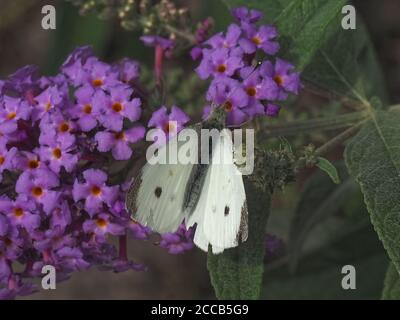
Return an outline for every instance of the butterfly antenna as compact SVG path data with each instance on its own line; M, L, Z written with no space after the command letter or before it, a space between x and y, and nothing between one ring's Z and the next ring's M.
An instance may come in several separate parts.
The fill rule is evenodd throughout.
M216 118L217 120L222 122L225 123L226 115L225 111L221 108L222 106L216 104L214 99L211 103L211 112L209 116L206 121L207 122ZM250 78L259 67L262 63L262 61L257 61L255 62L257 63L253 64L252 63L253 69L242 81L243 82ZM234 95L237 89L238 91L239 87L240 86L236 87L230 95L230 96ZM238 125L240 126L248 122L249 121L246 121Z

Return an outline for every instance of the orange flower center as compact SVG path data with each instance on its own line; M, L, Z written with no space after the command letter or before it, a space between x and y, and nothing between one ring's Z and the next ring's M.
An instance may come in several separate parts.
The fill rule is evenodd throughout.
M55 149L54 148L52 152L53 156L57 159L60 159L62 155L62 152L60 148L56 148Z
M115 102L112 106L112 110L116 112L120 112L123 108L122 104L118 102L116 104Z
M5 157L0 155L0 165L2 165L5 161Z
M92 110L92 106L88 104L83 107L83 112L87 114L91 114Z
M113 135L116 137L114 138L118 140L122 140L126 137L125 136L124 132L117 132Z
M51 102L48 102L45 106L45 111L49 111L52 107L52 106Z
M100 218L96 220L96 223L98 227L103 229L104 228L107 226L107 221L104 219Z
M279 85L282 86L284 82L283 78L279 75L277 75L274 77L274 81Z
M102 86L104 82L103 81L102 79L94 79L92 82L92 83L94 87L98 87Z
M164 132L169 133L174 132L176 128L174 123L170 121L166 123L164 127Z
M232 111L232 107L233 107L232 103L230 101L226 101L224 104L224 107L225 111L229 112Z
M38 187L35 187L32 189L32 193L35 197L39 197L43 195L43 190L42 188L37 186Z
M16 116L16 112L11 112L7 115L7 119L10 120L14 119Z
M263 42L262 41L259 37L256 36L251 39L254 44L259 45Z
M217 71L220 73L224 73L226 71L227 67L225 64L222 64L217 67Z
M63 123L59 125L59 131L63 133L68 132L70 129L70 127L68 123L67 122L63 122Z
M28 162L28 166L30 169L34 169L38 168L39 164L39 161L35 159L33 159Z
M100 188L97 186L92 186L91 191L92 195L97 196L99 196L101 193L101 188Z
M255 96L257 92L256 88L252 87L248 87L246 91L249 96L253 97Z
M19 208L14 208L14 215L18 218L22 217L24 214L24 213L23 209Z

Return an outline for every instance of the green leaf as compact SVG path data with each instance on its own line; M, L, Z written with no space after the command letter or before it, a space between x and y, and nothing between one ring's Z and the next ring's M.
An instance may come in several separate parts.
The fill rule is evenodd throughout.
M249 217L249 229L247 241L232 249L226 250L222 254L215 255L209 252L208 257L208 268L210 273L211 281L218 299L258 299L260 295L264 268L264 257L265 251L264 242L266 226L270 208L270 201L271 195L263 193L249 182L245 182L248 205Z
M378 96L381 100L386 101L387 97L381 71L377 63L374 50L365 27L360 17L357 17L357 30L344 30L341 26L342 15L340 10L349 1L343 0L330 1L320 0L223 0L229 7L242 6L259 9L264 13L266 22L275 24L281 36L279 40L281 47L279 54L296 65L299 70L303 70L301 77L323 89L335 92L340 95L346 95L358 100L362 103L372 96Z
M302 249L311 232L316 225L331 216L343 209L345 204L359 189L356 183L350 178L345 179L339 186L333 184L330 178L324 174L320 173L316 173L309 179L305 185L301 195L300 200L296 208L293 219L291 223L289 237L288 250L290 254L290 262L291 270L296 269ZM343 164L338 166L342 174L345 175L345 168Z
M331 179L335 184L339 184L340 183L340 179L337 171L335 166L328 160L322 157L318 157L318 161L316 165L319 168L329 175L329 176Z
M224 0L230 7L242 5L259 9L265 13L267 22L273 23L277 26L281 36L280 43L282 47L280 53L288 59L296 63L297 69L302 70L309 63L315 53L322 45L327 37L331 36L339 27L338 21L338 16L342 8L348 0L325 1L327 0L266 0L262 1Z
M323 45L314 57L312 63L306 68L302 74L303 78L321 88L337 94L341 96L347 96L358 101L362 106L367 107L367 101L375 96L379 97L382 101L387 101L387 94L381 70L376 58L375 52L371 42L367 31L360 18L358 18L357 30L345 30L341 29Z
M266 267L264 279L264 288L262 298L269 299L379 299L382 291L382 285L388 260L378 239L372 227L365 219L358 227L354 229L354 222L350 221L333 232L335 239L304 257L301 261L294 275L284 266L277 264L273 269ZM357 290L344 290L340 284L344 275L341 272L343 266L351 264L356 268L357 276ZM342 233L346 228L347 236Z
M390 264L387 271L384 283L384 287L382 295L382 299L385 300L400 300L400 277L399 273L396 269L396 267L392 264Z
M46 61L46 73L55 73L70 52L77 47L87 45L91 45L96 53L96 54L103 55L109 42L112 29L111 30L112 25L110 21L100 21L94 13L86 16L80 16L77 9L69 3L63 2L59 4L60 7L56 13L60 13L57 17L57 28L51 35L51 40L49 53L48 58Z
M383 111L371 111L371 119L363 127L360 131L350 142L347 146L345 152L345 160L351 174L360 185L372 222L388 254L398 271L400 271L400 155L400 147L399 143L400 139L400 112L396 111L389 112Z

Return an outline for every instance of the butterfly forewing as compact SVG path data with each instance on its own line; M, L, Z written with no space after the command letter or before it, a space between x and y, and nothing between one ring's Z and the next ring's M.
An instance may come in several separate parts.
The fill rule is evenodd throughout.
M166 163L146 164L131 186L127 194L126 203L127 208L132 215L132 218L142 224L151 227L154 231L161 232L171 232L176 231L183 219L185 214L185 202L187 202L187 195L186 188L193 183L193 177L196 170L196 164L191 164L170 163L168 155ZM197 141L190 140L185 142L180 141L176 136L159 149L158 153L166 152L168 154L168 147L172 150L179 150L183 143L197 143Z

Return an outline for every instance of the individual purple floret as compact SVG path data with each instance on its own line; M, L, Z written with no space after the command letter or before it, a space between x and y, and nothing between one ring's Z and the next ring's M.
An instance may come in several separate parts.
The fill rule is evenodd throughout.
M93 169L89 169L83 172L84 182L80 183L76 179L73 186L72 194L75 202L83 199L85 203L85 210L92 216L96 214L102 208L103 204L111 207L116 199L118 190L117 191L117 187L113 186L111 187L106 185L107 178L107 174L101 170Z
M3 101L3 108L0 109L0 122L15 121L20 120L18 119L28 120L30 116L31 111L27 103L20 99L7 96L4 96Z
M6 196L2 196L0 199L0 212L4 212L8 219L10 226L21 226L30 231L36 230L40 225L41 221L41 217L38 212L36 203L32 200L24 196L18 196L16 200L12 200Z
M71 135L60 135L51 137L47 135L41 141L41 146L39 150L40 159L45 162L50 169L55 173L59 173L62 167L68 172L72 172L78 161L78 156L76 153L75 138Z
M153 113L148 123L148 127L152 128L156 128L156 132L153 133L159 138L162 139L175 136L184 126L189 120L189 118L186 113L176 106L172 106L170 113L165 106L161 106L160 108ZM156 142L161 143L166 142L163 140L158 141Z
M286 61L281 59L277 59L275 65L268 61L263 63L260 68L260 74L265 77L272 78L278 87L278 95L277 100L283 100L287 99L288 93L298 94L301 87L300 77L300 73L294 71L294 65L293 65Z
M55 108L59 106L62 101L62 97L58 88L53 86L48 88L37 96L35 98L36 103L32 111L32 120L35 121L41 119L46 113Z
M260 11L253 9L249 9L245 7L239 7L232 9L232 14L236 19L242 23L248 23L252 24L257 22L262 18L262 14Z
M98 145L97 148L100 152L106 152L111 151L114 159L119 160L126 160L130 158L132 154L132 150L128 144L136 142L144 138L145 133L145 129L141 126L137 126L127 130L116 132L109 131L99 132L95 135L95 139Z
M274 40L278 35L276 28L272 26L265 25L258 28L251 25L245 25L244 28L245 37L242 38L239 42L240 46L246 54L250 54L255 53L259 49L270 55L274 55L278 52L279 48L279 43Z
M134 81L138 80L140 75L140 65L137 61L126 58L123 58L119 63L114 66L114 70L119 73L119 80L127 84Z
M59 197L60 193L54 189L59 186L60 182L58 176L53 172L47 169L39 169L33 172L27 171L21 174L17 180L15 189L18 194L26 196L29 199L36 201L36 203L41 204L45 213L50 214L51 210L55 207Z
M99 118L102 125L106 128L114 131L118 131L122 130L124 119L128 119L133 122L139 120L141 113L140 107L141 103L139 98L131 98L133 90L125 86L117 86L110 89L108 96L102 91L97 91L93 98L93 106L100 115Z
M178 229L175 233L166 233L161 235L160 247L167 249L169 253L174 254L181 254L192 249L194 245L193 243L194 229L192 228L186 229L186 226L183 224L181 224Z
M240 50L233 51L226 48L220 48L222 49L217 49L204 57L200 65L196 70L196 71L201 79L206 79L210 77L210 76L221 79L228 77L233 76L236 70L240 69L244 64L240 55Z
M142 36L140 39L146 46L153 47L159 46L163 49L167 57L171 55L173 49L175 44L174 41L158 36L148 35L146 36Z
M115 223L110 220L111 216L110 214L102 213L97 215L94 219L85 221L83 225L83 230L88 233L91 232L98 236L103 237L109 234L114 235L120 235L124 234L125 228Z
M247 108L246 108L249 103L249 98L246 92L239 81L229 78L227 78L221 81L214 82L210 87L207 93L207 99L210 103L214 103L216 105L221 105L227 113L227 120L229 124L235 125L239 125L247 121L251 116L246 112ZM211 106L205 114L205 117L207 117L209 113Z
M93 98L95 90L90 86L86 85L79 88L75 93L76 100L76 104L68 111L72 119L76 120L79 127L82 131L86 132L91 130L95 128L98 122L97 121L100 115L100 110L96 111L93 107Z

